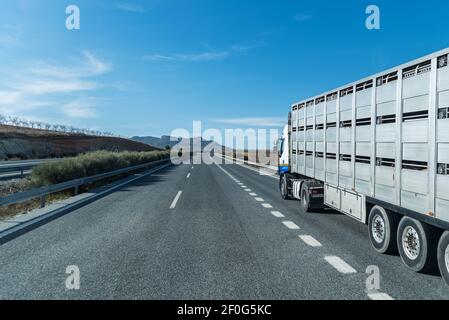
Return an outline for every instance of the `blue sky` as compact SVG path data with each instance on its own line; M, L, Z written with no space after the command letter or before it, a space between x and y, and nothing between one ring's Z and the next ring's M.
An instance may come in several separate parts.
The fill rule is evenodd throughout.
M84 0L3 0L0 7L0 113L45 121L108 131L127 136L168 134L175 128L191 129L193 120L202 120L204 128L278 127L285 121L291 103L449 46L449 2L440 0L412 1L333 1L227 0L106 0L102 1ZM65 7L71 4L79 5L81 12L81 30L69 31L65 28ZM381 12L381 31L365 29L365 9L370 4L379 5Z

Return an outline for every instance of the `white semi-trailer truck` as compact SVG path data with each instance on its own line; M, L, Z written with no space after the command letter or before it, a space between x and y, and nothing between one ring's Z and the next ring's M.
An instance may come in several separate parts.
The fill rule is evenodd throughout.
M416 272L424 272L438 266L445 281L449 285L449 80L449 48L319 95L292 105L289 119L278 148L279 156L280 192L284 199L294 198L300 201L303 212L309 212L316 208L330 207L368 225L369 238L375 250L383 254L398 251L404 263Z

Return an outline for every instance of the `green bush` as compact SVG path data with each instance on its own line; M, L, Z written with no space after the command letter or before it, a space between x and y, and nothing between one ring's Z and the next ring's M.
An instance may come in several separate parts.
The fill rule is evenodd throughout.
M164 159L169 158L170 154L166 151L136 152L118 152L96 151L73 157L64 159L60 161L45 163L34 168L31 175L31 179L33 186L40 187L86 177L108 172L119 169Z

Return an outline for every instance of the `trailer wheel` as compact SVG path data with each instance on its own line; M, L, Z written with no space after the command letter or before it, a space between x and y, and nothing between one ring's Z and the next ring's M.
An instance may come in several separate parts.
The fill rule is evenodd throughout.
M447 285L448 284L449 286L449 231L445 231L447 232L444 232L440 239L438 247L438 263L440 271L441 274Z
M426 224L424 224L417 220L407 217L403 217L400 222L397 234L397 242L400 255L402 260L406 266L416 272L426 272L435 269L436 263L436 232L433 228Z
M310 207L310 198L308 186L306 182L304 182L301 188L301 197L300 204L301 202L301 207L304 213L306 213L310 212L311 208Z
M372 245L376 251L382 254L389 254L397 252L397 244L396 237L398 224L397 217L395 214L379 206L374 206L371 210L369 216L368 222L369 232L369 237Z
M282 175L280 179L279 187L280 189L281 196L284 200L288 200L291 199L288 192L288 180L286 176L287 175Z

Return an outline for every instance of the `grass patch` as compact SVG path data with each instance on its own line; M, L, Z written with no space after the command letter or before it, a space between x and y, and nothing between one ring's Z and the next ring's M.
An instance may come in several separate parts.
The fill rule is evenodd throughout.
M78 157L67 158L60 161L45 163L34 168L31 175L31 182L34 187L41 187L64 182L72 180L96 175L128 167L169 158L170 153L166 151L134 152L116 152L98 151L76 156Z
M45 163L34 168L30 177L21 180L17 182L12 182L0 187L0 196L21 192L34 188L55 184L108 172L128 167L165 159L169 159L170 151L130 152L118 152L96 151L70 158L66 158L60 161ZM24 214L32 210L40 207L40 199L34 199L5 207L0 207L0 220L11 217L18 214ZM137 172L134 171L101 180L79 188L79 193L83 193L96 188L124 178ZM71 189L53 194L47 196L46 200L47 204L62 200L69 198L74 194Z

